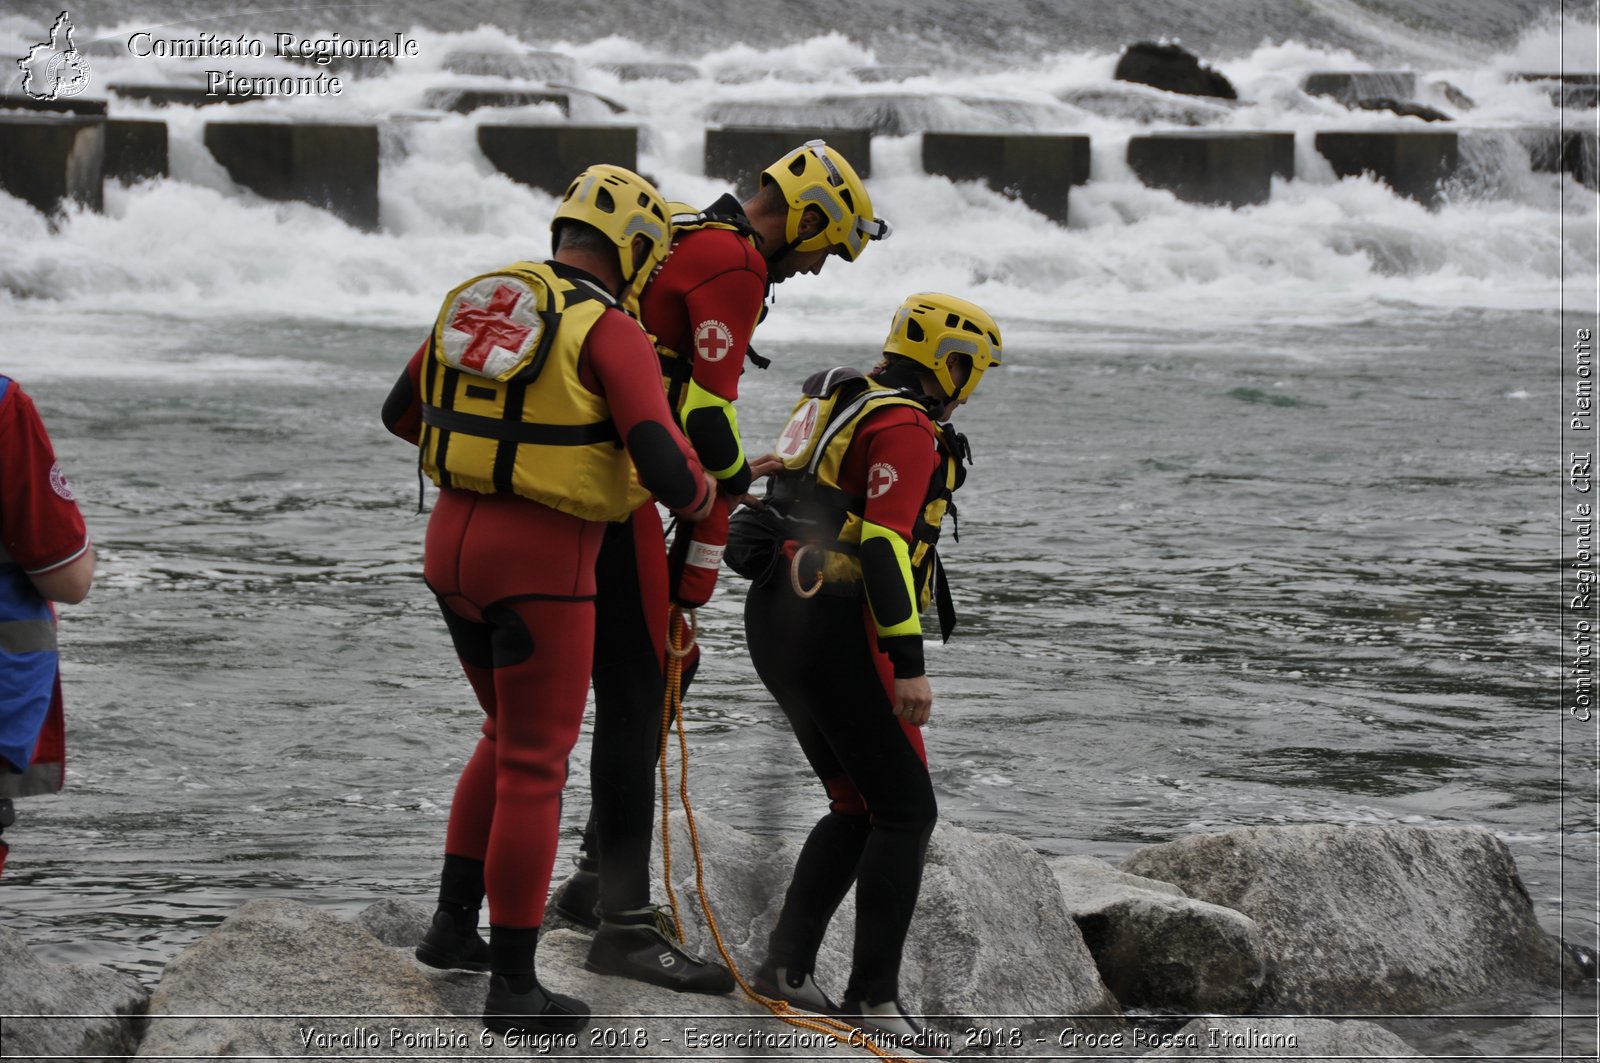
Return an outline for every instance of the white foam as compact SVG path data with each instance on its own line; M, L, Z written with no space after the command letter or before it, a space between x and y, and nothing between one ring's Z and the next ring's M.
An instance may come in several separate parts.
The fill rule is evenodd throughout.
M1373 66L1365 56L1293 41L1267 44L1221 64L1247 99L1221 121L1226 128L1293 130L1300 178L1275 185L1270 203L1237 211L1189 204L1137 182L1120 156L1128 138L1147 127L1059 104L1059 92L1108 82L1112 53L1056 53L1029 65L948 69L886 85L858 82L847 71L876 61L874 52L833 32L769 49L740 44L695 55L669 55L619 36L586 43L535 42L576 59L582 84L624 102L643 139L640 164L672 198L707 202L725 188L700 172L705 109L723 101L789 102L831 93L912 93L958 113L960 96L1019 101L1026 115L1069 114L1095 144L1092 182L1073 191L1070 224L1063 227L984 187L922 174L919 137L875 137L870 187L878 213L895 221L896 235L852 265L832 261L819 279L804 278L778 289L782 309L762 327L765 339L875 342L898 299L913 289L950 290L975 299L1025 332L1182 320L1188 326L1336 322L1467 306L1513 311L1549 309L1560 303L1559 276L1594 277L1597 259L1594 195L1563 176L1532 173L1524 161L1503 163L1491 195L1461 196L1431 211L1368 179L1337 180L1310 143L1316 129L1418 123L1305 96L1297 87L1309 71ZM475 271L548 252L547 221L555 199L497 174L475 147L475 125L507 116L421 116L416 109L449 50L517 46L500 30L416 31L423 55L398 62L390 75L355 82L339 100L251 103L227 111L168 108L173 178L107 191L105 214L72 211L52 234L37 213L0 194L0 291L78 311L143 312L193 318L297 318L358 324L422 326L446 288ZM310 107L321 120L381 121L385 147L380 186L383 232L363 233L308 205L268 202L236 186L202 146L206 121L303 114ZM1478 99L1473 121L1499 127L1555 125L1558 116L1545 90L1503 76L1549 57L1554 24L1537 27L1487 64L1439 49L1438 68L1419 70L1419 96L1447 79ZM666 59L693 64L703 77L685 82L625 82L594 67L601 62ZM96 59L97 78L131 70L148 74L150 60ZM754 73L757 79L730 85L715 78ZM1580 26L1568 20L1568 53Z

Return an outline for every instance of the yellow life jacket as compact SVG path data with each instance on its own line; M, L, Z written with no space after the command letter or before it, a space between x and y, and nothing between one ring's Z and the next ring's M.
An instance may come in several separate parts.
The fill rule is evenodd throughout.
M617 434L606 400L583 386L578 375L579 354L590 329L616 301L609 293L585 279L568 279L549 264L522 261L465 282L448 294L437 318L422 365L422 428L419 441L421 468L437 485L482 493L511 492L589 521L611 521L623 518L649 499Z
M840 485L840 470L857 428L868 413L886 406L909 406L926 413L927 407L909 392L884 386L853 369L843 368L813 375L781 433L776 452L785 465L775 476L768 503L784 522L789 539L819 547L825 553L821 571L825 586L861 583L859 552L866 498L846 492ZM962 461L967 452L964 438L945 425L935 422L940 460L930 481L909 547L912 582L920 612L937 592L944 638L954 626L954 613L936 549L945 513L956 514L952 496L963 477Z

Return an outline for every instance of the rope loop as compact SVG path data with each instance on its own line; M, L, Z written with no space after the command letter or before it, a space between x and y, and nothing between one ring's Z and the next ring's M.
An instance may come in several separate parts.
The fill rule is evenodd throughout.
M823 573L819 567L813 586L808 589L802 586L800 574L802 559L808 551L815 550L820 551L820 547L808 543L800 546L794 553L790 567L790 579L792 588L795 594L804 599L814 598L820 591L824 583Z

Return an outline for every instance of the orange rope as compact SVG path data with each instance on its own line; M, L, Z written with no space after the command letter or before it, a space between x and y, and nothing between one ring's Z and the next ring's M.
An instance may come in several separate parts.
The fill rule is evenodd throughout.
M846 1021L795 1011L786 1001L759 994L746 980L723 939L705 889L703 857L688 788L689 755L682 710L682 663L694 646L697 631L691 610L688 623L689 643L679 645L685 625L682 609L675 605L671 608L667 649L666 690L663 709L659 767L662 786L662 823L664 879L680 944L684 939L676 894L671 881L669 794L666 733L674 716L680 755L679 797L683 807L695 859L697 890L707 925L719 953L746 998L765 1007L775 1017L792 1026L828 1035L843 1044L865 1048L881 1059L895 1063L909 1063L908 1058L888 1053Z

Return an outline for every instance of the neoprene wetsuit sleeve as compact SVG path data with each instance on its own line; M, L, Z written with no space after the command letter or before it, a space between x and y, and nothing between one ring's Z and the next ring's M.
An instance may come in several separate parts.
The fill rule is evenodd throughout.
M641 484L664 505L675 511L691 511L703 504L708 488L702 476L702 467L687 439L677 428L660 383L659 363L655 349L637 323L620 311L608 311L594 324L585 340L581 361L594 379L583 383L605 396L612 419L633 460Z
M428 343L426 339L415 353L386 398L381 413L383 423L390 432L415 445L420 438L421 416L418 381L420 376L420 365Z
M766 281L745 264L713 274L684 294L684 307L694 351L692 376L686 388L680 415L684 429L709 472L720 481L724 492L737 495L749 490L750 475L734 408L747 350L762 304ZM737 240L741 260L754 255L743 240Z
M939 459L930 423L925 417L902 406L868 416L851 448L865 447L864 459L848 463L863 477L865 504L859 553L867 599L880 646L890 658L896 678L913 678L925 674L922 633L910 559L912 531L925 501L925 493Z

